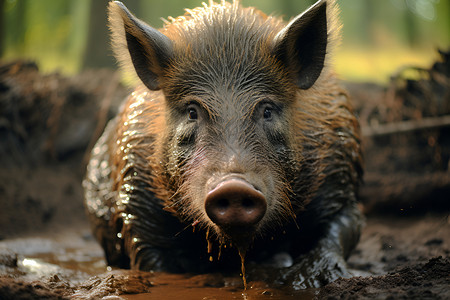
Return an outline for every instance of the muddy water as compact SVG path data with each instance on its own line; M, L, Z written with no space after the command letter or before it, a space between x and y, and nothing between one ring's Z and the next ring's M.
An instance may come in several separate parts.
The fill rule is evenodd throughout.
M13 266L5 267L0 269L0 274L8 273L27 280L38 280L57 275L73 284L77 284L92 276L106 271L107 267L104 261L102 250L88 233L71 231L58 234L54 236L49 235L25 237L0 241L0 254L5 254L12 253L17 256L17 266Z
M313 292L300 292L290 293L285 291L268 288L262 283L254 282L250 282L246 291L242 290L242 283L236 285L237 282L232 279L225 280L225 286L221 287L210 287L205 285L205 282L199 281L196 276L183 278L183 276L170 274L158 274L152 283L154 284L149 293L145 293L133 295L121 295L125 299L135 300L146 299L206 299L204 300L221 299L270 299L312 299L314 295Z
M142 299L219 299L308 299L312 299L315 291L296 291L272 288L262 282L249 281L244 291L242 277L238 276L230 277L225 277L220 274L188 275L111 269L105 263L102 250L87 230L65 232L55 235L36 237L37 236L0 241L0 255L12 255L17 257L17 264L0 264L0 275L8 275L29 282L38 280L42 282L59 282L67 286L67 295L77 299L92 299L96 298L137 300Z
M9 285L13 296L6 299L16 299L19 293L26 294L20 299L42 299L37 295L29 293L44 290L73 299L102 299L107 300L128 299L132 300L147 299L179 299L183 300L196 299L251 299L255 300L270 299L312 299L315 295L320 299L329 297L335 299L351 295L357 298L373 298L450 299L449 288L450 219L447 213L445 216L428 216L403 219L396 218L368 219L367 224L357 248L349 260L353 273L365 276L337 281L318 290L293 291L287 288L275 288L262 282L249 281L247 290L243 290L243 282L237 271L235 276L225 277L219 274L192 275L159 273L109 269L105 263L102 250L87 229L70 229L61 233L42 234L14 239L7 239L0 241L0 299L3 299L1 292L5 285ZM5 276L13 276L20 282L5 280Z

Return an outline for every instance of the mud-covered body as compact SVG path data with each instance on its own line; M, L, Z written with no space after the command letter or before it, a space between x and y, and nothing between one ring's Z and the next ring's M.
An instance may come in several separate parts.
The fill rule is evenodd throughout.
M187 30L180 35L176 19L161 32L176 42L164 74L152 83L146 83L143 75L138 75L145 85L140 85L125 102L118 116L109 123L103 135L94 147L84 183L87 208L95 235L103 247L109 264L145 270L161 270L173 272L203 272L239 269L240 260L237 250L245 253L245 262L277 270L274 280L280 283L290 283L296 287L319 286L342 276L349 276L344 261L358 241L361 224L361 216L356 204L357 191L362 173L359 128L345 92L340 88L334 75L326 68L320 70L315 79L308 83L308 76L289 81L290 71L269 51L271 44L265 41L275 40L284 23L229 4L227 13L214 13L213 30ZM264 209L256 221L241 220L249 227L218 223L209 211L205 212L203 201L224 182L228 183L230 175L234 181L248 181L250 188L263 195ZM193 41L188 47L180 48L184 40L202 41L199 47ZM242 23L252 25L245 30L241 29ZM134 42L127 35L128 47Z

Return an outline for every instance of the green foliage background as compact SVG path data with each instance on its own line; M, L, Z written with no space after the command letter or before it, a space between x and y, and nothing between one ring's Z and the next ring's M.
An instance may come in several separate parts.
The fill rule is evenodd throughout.
M336 56L336 69L345 79L384 81L400 66L406 64L415 64L426 67L437 57L436 48L450 49L450 0L338 0L341 10L341 19L344 25L342 46ZM1 13L0 24L0 45L1 57L3 61L23 58L37 61L43 71L48 72L57 70L70 75L86 68L97 67L115 67L108 41L108 32L106 28L106 7L108 0L0 0ZM157 28L163 26L162 18L184 14L184 8L191 8L202 5L200 0L125 0L123 2L140 18ZM286 21L301 12L316 1L310 0L242 0L243 6L254 6L266 13L283 17Z

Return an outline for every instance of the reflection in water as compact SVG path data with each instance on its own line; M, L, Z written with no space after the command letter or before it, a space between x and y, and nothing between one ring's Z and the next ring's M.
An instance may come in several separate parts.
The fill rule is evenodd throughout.
M43 276L54 273L57 273L60 269L61 268L56 265L46 263L38 259L36 259L24 258L18 262L18 266L22 268L26 273L32 273L38 276Z
M126 270L116 270L106 266L102 250L92 238L82 238L78 235L69 234L60 240L48 240L44 238L29 238L5 241L0 241L0 254L6 249L18 255L17 266L6 267L0 268L0 275L10 275L28 281L40 280L45 282L57 277L57 281L66 282L74 297L84 299L108 298L136 300L143 299L181 299L185 300L194 299L216 300L225 299L256 300L261 299L313 299L315 290L303 291L294 291L282 288L273 288L263 282L250 281L246 283L247 289L243 290L242 279L239 275L226 277L219 273L198 275L186 274L174 274L155 272L145 272ZM245 270L242 271L245 279Z

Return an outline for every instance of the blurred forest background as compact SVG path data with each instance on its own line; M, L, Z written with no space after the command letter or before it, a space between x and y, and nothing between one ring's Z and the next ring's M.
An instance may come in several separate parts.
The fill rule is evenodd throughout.
M413 65L428 67L438 57L436 49L448 49L450 45L450 0L338 0L341 10L341 18L343 25L343 41L335 60L336 70L346 80L387 82L390 74L394 73L400 66ZM109 44L109 35L106 23L106 7L109 0L79 0L75 1L63 0L0 0L0 56L4 62L16 59L35 60L43 72L59 71L65 74L74 74L86 68L115 68L115 63ZM202 5L203 0L123 0L129 9L139 17L154 27L159 28L163 26L163 18L170 16L176 17L184 13L184 8L191 8ZM242 0L243 6L254 6L266 13L281 16L287 21L315 2L314 0Z

